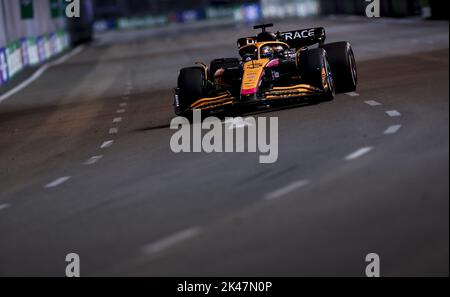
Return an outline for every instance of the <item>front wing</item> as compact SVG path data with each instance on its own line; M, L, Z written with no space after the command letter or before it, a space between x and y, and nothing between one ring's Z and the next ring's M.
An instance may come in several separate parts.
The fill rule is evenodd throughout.
M294 100L307 100L314 97L319 97L324 95L324 91L318 88L305 84L299 84L299 85L280 87L274 87L264 92L259 96L252 96L245 98L238 99L231 94L230 92L226 91L207 98L202 98L192 103L187 111L199 110L212 111L222 111L237 108L268 105L278 103L282 104L287 102L291 102ZM178 97L176 92L175 108L177 108Z

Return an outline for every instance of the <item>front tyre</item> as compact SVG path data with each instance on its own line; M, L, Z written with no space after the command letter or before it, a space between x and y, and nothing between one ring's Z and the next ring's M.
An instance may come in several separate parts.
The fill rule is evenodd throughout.
M352 47L349 42L339 42L327 44L322 46L322 47L327 53L328 58L331 68L332 73L335 81L336 89L337 93L343 93L352 92L356 91L358 83L358 75L356 61Z
M334 99L335 93L335 85L333 77L330 66L328 60L326 50L319 48L317 49L307 50L300 52L299 61L299 71L301 75L303 82L317 88L321 89L323 92L322 100L326 101L330 101Z
M186 115L189 113L191 105L196 101L200 99L205 97L207 84L205 74L205 70L200 67L191 67L189 68L185 68L181 70L178 79L178 92L177 94L178 98L177 103L175 107L175 113L178 115Z

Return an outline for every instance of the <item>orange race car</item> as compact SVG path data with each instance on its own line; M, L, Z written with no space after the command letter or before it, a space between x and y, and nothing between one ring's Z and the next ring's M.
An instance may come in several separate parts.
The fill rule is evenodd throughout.
M192 67L182 69L179 74L174 103L176 115L187 115L196 109L213 112L220 112L230 109L239 110L261 106L272 106L276 104L285 104L296 103L300 101L311 102L328 101L333 99L336 92L351 92L356 90L358 81L356 62L351 45L347 41L325 44L326 35L324 28L315 28L286 32L271 33L266 30L273 24L267 24L253 27L262 30L258 35L239 39L238 44L240 58L225 58L213 60L208 68L205 64L199 63Z

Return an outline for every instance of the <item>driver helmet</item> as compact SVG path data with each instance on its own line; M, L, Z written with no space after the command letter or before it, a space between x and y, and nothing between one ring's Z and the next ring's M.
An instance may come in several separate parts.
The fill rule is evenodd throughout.
M281 45L277 45L273 47L274 52L278 55L282 54L284 51L284 47Z
M261 50L261 57L264 58L273 58L274 56L274 50L272 46L264 46Z

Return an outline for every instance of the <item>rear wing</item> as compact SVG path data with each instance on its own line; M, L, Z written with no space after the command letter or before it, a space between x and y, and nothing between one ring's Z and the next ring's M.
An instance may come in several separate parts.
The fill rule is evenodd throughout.
M238 39L237 46L238 44L238 49L240 49L245 46L252 44L255 44L257 41L257 37L255 36L251 36L253 37L247 37Z
M323 27L314 28L285 32L279 34L282 36L282 40L286 43L292 48L300 49L299 48L311 46L316 44L323 45L326 39L326 33Z
M326 35L325 28L321 27L316 28L312 28L286 32L280 32L276 33L278 41L284 42L288 44L292 48L299 49L299 48L311 46L316 44L323 45L326 39ZM257 36L252 36L250 37L240 38L237 43L239 49L243 47L248 45L257 43Z

